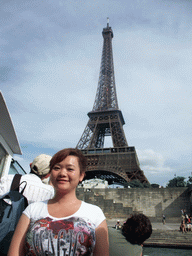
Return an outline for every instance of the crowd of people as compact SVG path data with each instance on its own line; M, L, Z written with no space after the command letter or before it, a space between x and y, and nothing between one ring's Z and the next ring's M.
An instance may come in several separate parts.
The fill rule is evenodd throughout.
M192 225L191 220L192 222L192 218L189 214L188 215L186 211L182 209L181 212L181 221L180 230L182 233L186 233L192 231Z
M81 255L104 256L109 256L109 244L107 223L103 211L97 206L79 200L76 196L76 189L78 185L84 179L86 168L86 159L80 150L72 148L68 148L59 151L53 157L42 154L36 157L30 165L30 173L22 176L20 190L23 190L22 183L26 181L26 187L24 191L24 195L28 201L28 205L25 209L18 223L9 247L8 256L55 255ZM149 220L144 214L137 214L129 217L122 227L122 232L129 244L130 255L138 256L142 256L142 243L152 234L152 228ZM14 175L6 175L0 181L0 196L6 195L10 190ZM120 222L117 222L117 229L121 228Z

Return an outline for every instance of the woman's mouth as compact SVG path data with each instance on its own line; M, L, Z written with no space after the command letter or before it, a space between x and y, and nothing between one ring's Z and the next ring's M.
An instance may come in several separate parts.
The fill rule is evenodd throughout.
M57 182L64 183L70 182L68 180L62 179L57 179Z

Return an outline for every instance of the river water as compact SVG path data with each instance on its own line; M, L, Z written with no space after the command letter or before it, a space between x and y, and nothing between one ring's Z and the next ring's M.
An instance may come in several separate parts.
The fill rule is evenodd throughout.
M156 248L148 247L144 247L143 250L143 256L192 256L192 251L190 250L178 249L162 248Z

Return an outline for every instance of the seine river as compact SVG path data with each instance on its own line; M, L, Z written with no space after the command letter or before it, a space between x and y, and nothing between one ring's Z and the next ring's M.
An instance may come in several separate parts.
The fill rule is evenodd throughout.
M178 249L162 248L158 248L144 247L143 252L143 256L190 256L192 255L192 251L190 250Z

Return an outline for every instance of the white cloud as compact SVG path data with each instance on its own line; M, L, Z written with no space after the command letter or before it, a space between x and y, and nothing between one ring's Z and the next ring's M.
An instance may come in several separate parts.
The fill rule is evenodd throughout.
M156 183L165 186L168 180L172 179L175 172L176 171L165 163L165 159L161 153L158 153L151 149L146 149L144 150L137 150L138 157L140 162L140 166L142 170L143 170L145 175L148 179L150 183ZM166 176L166 183L164 180Z

